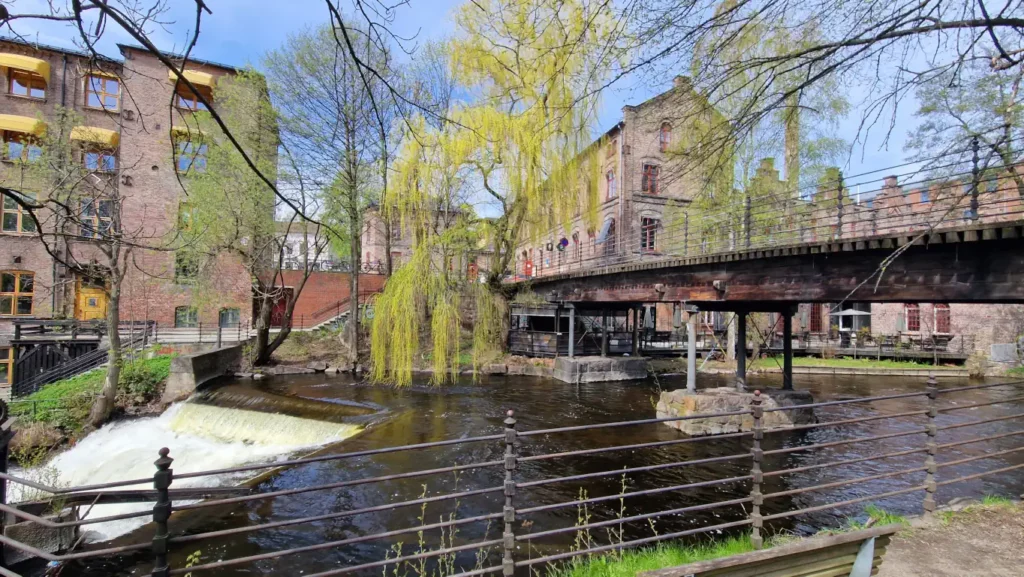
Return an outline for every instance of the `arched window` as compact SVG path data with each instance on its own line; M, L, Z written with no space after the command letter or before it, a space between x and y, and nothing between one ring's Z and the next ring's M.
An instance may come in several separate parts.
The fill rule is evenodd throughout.
M672 126L667 122L661 124L659 135L659 150L662 152L667 152L671 145L672 135Z
M935 332L946 334L951 333L951 312L950 305L945 303L938 303L933 306L934 314L934 322Z
M642 164L642 184L641 188L643 193L650 194L659 194L659 186L660 168L658 165L647 163Z
M616 198L617 194L617 185L615 172L611 170L606 173L606 177L607 191L606 200L610 200Z
M574 231L572 234L572 258L576 260L582 260L582 244L579 235L579 231Z
M609 218L605 225L603 239L599 235L598 242L604 242L604 252L605 256L611 256L616 254L617 243L616 234L616 224L614 218Z
M914 303L909 303L905 305L906 323L906 330L910 332L915 332L920 331L920 309L918 304Z

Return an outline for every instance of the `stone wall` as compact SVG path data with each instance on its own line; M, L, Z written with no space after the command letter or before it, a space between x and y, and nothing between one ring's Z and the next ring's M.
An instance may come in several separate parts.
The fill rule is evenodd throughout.
M204 384L224 375L237 371L241 367L243 346L239 344L193 354L175 357L171 362L170 372L161 401L166 404L186 399L198 388Z

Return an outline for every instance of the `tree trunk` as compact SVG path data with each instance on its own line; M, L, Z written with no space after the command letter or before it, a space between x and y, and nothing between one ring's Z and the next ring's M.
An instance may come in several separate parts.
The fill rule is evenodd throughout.
M108 368L101 393L95 400L92 406L88 420L90 426L99 427L109 419L115 405L122 360L122 352L119 331L119 311L120 283L112 280L107 308L107 316L106 321L109 344L108 353Z
M355 371L358 363L360 322L359 313L359 278L361 245L360 240L359 214L357 210L349 211L351 266L349 312L349 320L348 324L349 336L351 370ZM352 205L356 205L355 198ZM351 194L356 194L354 190Z
M260 291L265 293L261 296L260 305L258 309L258 316L255 322L256 333L256 337L253 350L253 364L257 366L265 364L269 362L271 353L269 349L269 333L270 329L272 308L271 297L266 294L265 289Z
M796 93L788 97L784 114L785 138L784 149L785 174L788 189L791 194L796 194L799 187L800 167L800 134L799 97Z

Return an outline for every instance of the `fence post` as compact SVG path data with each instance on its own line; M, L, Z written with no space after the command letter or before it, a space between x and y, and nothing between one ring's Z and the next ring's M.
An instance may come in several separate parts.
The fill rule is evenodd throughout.
M755 390L751 403L753 415L753 440L751 452L752 458L752 487L751 492L752 506L750 517L752 523L751 544L756 549L761 549L763 545L763 539L761 532L763 521L760 508L763 502L763 495L760 491L763 480L762 465L763 452L761 448L761 441L763 437L763 411L761 394L759 390Z
M152 577L169 577L169 569L167 557L168 547L168 522L171 511L171 502L168 490L172 482L173 472L170 468L173 461L169 456L169 449L165 447L159 450L159 457L154 463L158 469L154 476L154 487L157 492L157 501L153 508L153 520L156 528L152 541L152 548L154 556L154 563Z
M202 344L202 323L200 320L197 325L198 327L198 343Z
M935 494L937 488L935 478L937 470L936 460L937 446L936 440L937 434L936 420L937 416L937 381L932 373L927 382L928 412L927 410L928 421L926 428L927 442L926 440L927 455L926 462L925 495L923 503L923 507L926 515L931 515L936 507Z
M509 410L504 421L505 427L505 478L504 487L505 503L503 509L504 526L503 539L503 556L502 565L504 577L511 577L514 572L514 563L513 554L515 546L514 526L515 518L514 496L516 489L514 474L517 463L516 445L517 441L516 421L513 410Z
M223 328L221 324L222 323L218 323L217 332L216 342L216 346L217 348L221 348L222 344L222 338Z
M979 218L979 193L980 179L979 156L979 141L976 135L972 140L971 149L972 147L972 184L970 206L970 216L973 221Z

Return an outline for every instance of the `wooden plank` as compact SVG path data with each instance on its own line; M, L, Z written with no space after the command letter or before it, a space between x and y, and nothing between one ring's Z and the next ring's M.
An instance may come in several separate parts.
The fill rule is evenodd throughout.
M976 230L968 230L964 232L964 242L973 242L978 241L978 234Z
M1005 227L1001 229L1001 235L1003 239L1015 239L1019 237L1018 230L1014 225L1010 227Z
M997 231L994 229L984 229L982 232L982 240L996 240L998 239L997 235Z
M708 561L694 563L660 570L641 573L641 577L683 577L689 575L701 575L715 570L761 563L783 557L825 549L833 548L852 543L860 543L871 538L876 538L876 544L879 537L893 535L903 527L899 525L889 525L880 527L825 537L814 537L779 547Z

